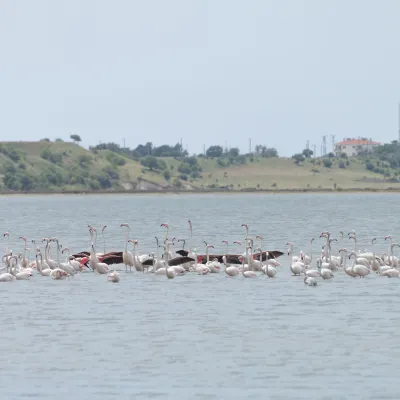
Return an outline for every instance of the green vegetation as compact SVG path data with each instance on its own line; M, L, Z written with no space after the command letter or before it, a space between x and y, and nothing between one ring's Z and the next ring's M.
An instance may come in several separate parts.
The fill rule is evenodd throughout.
M149 142L132 149L121 147L114 143L101 144L87 150L77 144L81 141L71 136L73 142L65 142L59 139L53 142L48 139L43 139L37 142L8 142L0 144L0 189L3 193L12 192L65 192L171 190L226 190L233 191L268 190L327 190L400 188L400 145L396 142L378 147L374 152L360 157L347 157L344 153L337 157L330 153L325 157L315 159L311 150L305 150L296 154L291 158L279 158L276 149L257 144L254 154L241 154L238 148L225 149L217 145L210 146L205 153L197 156L190 155L178 144L155 147Z

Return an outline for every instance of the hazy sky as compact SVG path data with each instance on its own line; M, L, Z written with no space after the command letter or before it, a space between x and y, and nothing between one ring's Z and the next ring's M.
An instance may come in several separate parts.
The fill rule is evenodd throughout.
M68 138L70 133L80 134L85 146L107 141L125 142L130 148L150 140L156 145L176 143L182 138L190 153L202 151L204 145L219 144L240 147L242 151L248 150L248 140L277 148L281 155L290 155L304 148L308 139L320 149L322 135L327 134L330 148L332 133L336 138L366 136L378 141L390 141L398 137L398 104L400 97L400 1L394 0L241 0L140 0L64 0L0 0L0 124L1 140L36 140L42 138Z

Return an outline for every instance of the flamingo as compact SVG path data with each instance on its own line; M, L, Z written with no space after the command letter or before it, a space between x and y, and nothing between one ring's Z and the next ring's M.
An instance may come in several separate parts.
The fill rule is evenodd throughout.
M304 283L309 286L317 286L317 281L314 277L310 277L306 275L305 275L304 279Z
M128 272L128 265L131 273L132 271L132 266L134 266L134 258L131 252L127 248L129 240L128 241L128 236L130 232L130 228L129 224L125 223L124 223L119 226L121 227L126 227L127 229L125 232L125 242L123 254L123 262L125 265L125 272Z
M109 282L118 283L120 281L120 277L118 273L114 270L107 275L107 279Z
M64 247L63 251L62 249L62 254L65 252L69 253L68 254L67 260L69 265L77 272L81 271L82 267L81 263L75 259L75 257L70 255L70 250L68 247Z
M270 260L268 258L269 254L268 252L266 253L267 259L267 264L262 266L262 269L261 267L262 272L270 278L272 278L276 276L277 272L276 268L268 263ZM260 253L260 264L262 261L262 250L260 247L257 251L261 252Z
M390 256L389 258L391 262L391 268L388 269L382 273L382 276L386 276L391 278L394 277L398 277L400 276L400 272L395 266L395 262L393 258L393 248L396 247L400 247L400 245L392 243L390 247Z
M51 270L50 276L55 280L61 280L65 278L66 277L68 277L68 273L59 268L55 268L57 269Z
M346 267L346 263L348 250L345 248L343 248L339 250L340 255L341 254L344 253L343 264L343 268L345 273L349 276L354 278L358 276L355 272L353 272L352 266Z
M354 240L354 249L353 251L356 255L356 261L357 265L363 265L369 268L369 263L368 259L362 256L360 258L360 254L357 254L357 240L355 235L353 236L349 236L349 240L352 239Z
M309 248L309 256L303 253L301 258L304 264L306 265L310 265L312 260L312 244L314 240L314 238L313 237L310 241Z
M351 269L352 267L352 272L361 278L361 277L365 277L366 275L370 274L370 272L369 268L362 264L356 264L357 260L357 255L353 250L348 257L350 260L354 255L354 259Z
M335 276L334 275L331 269L327 268L324 268L322 265L322 261L323 260L319 259L317 261L317 267L319 271L320 275L324 280L331 279Z
M24 242L24 249L21 262L20 264L22 268L27 268L29 263L25 256L26 255L27 243L27 238L23 236L20 236L19 239L22 239Z
M14 255L14 256L10 257L16 261L14 265L11 265L11 269L10 271L14 276L17 280L29 280L32 275L33 274L29 271L24 271L16 272L16 269L18 257Z
M257 274L252 270L245 271L244 268L244 257L242 260L242 275L246 278L256 278L257 276ZM248 257L248 251L250 247L251 246L246 246L246 258L248 262L249 267L250 267L250 263Z
M9 282L14 280L15 278L15 276L9 272L5 272L7 273L1 273L0 276L0 282ZM7 263L6 262L5 260L7 260L8 266L10 266L10 257L13 255L10 253L6 253L3 257L3 262Z
M50 276L50 275L52 271L50 268L46 268L44 267L43 256L40 250L39 250L36 255L36 263L38 272L43 276ZM40 262L38 262L38 257L40 257Z
M92 242L90 256L89 265L93 271L97 271L100 274L106 274L110 272L109 266L105 263L101 263L98 259L95 250L94 244Z
M375 238L373 238L371 242L374 249L371 263L371 267L372 271L377 272L379 269L380 265L376 258L376 256L374 244L377 239Z
M225 265L224 271L228 277L232 277L238 275L239 273L239 272L238 268L227 263L226 258L227 260L226 256L228 253L228 245L229 247L228 241L224 240L223 239L222 243L226 244L226 252L224 256L223 255L223 259L224 267Z

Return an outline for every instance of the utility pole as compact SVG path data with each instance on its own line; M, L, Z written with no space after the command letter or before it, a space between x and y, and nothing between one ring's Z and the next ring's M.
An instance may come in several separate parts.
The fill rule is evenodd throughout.
M322 138L322 156L325 156L327 152L326 145L326 136L325 134Z
M251 138L249 138L249 154L251 154Z
M205 157L206 155L206 146L204 143L203 148L203 153Z
M335 155L335 136L337 135L331 135L332 143L332 151Z
M315 159L316 157L316 146L314 143L313 148L313 153Z

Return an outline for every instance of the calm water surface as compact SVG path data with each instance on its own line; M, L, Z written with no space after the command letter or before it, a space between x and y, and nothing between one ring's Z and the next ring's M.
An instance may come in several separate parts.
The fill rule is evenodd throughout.
M3 399L128 399L151 398L195 399L399 399L400 395L396 374L400 366L399 280L370 276L364 279L351 279L339 271L332 282L321 281L318 287L305 287L302 278L289 276L289 258L284 256L276 280L261 276L253 280L239 276L229 280L223 273L204 276L191 274L171 280L159 276L121 272L120 284L109 284L104 276L88 273L60 282L34 275L31 280L0 284L1 313L0 386ZM295 251L307 250L309 238L316 237L314 255L318 253L323 242L318 235L327 228L337 238L340 231L356 230L361 248L370 248L370 239L377 237L377 252L385 251L384 235L391 234L396 238L399 231L399 197L394 194L344 194L245 195L86 196L38 196L0 197L0 229L11 231L10 247L15 251L21 251L20 235L26 235L29 239L56 236L74 251L85 250L89 244L87 224L99 227L105 223L107 250L123 250L123 233L119 223L129 222L132 228L131 237L139 240L141 252L155 250L155 236L163 236L162 221L170 224L170 236L188 237L187 220L193 221L193 245L203 249L202 241L206 240L222 253L221 240L243 240L244 232L241 223L249 223L250 235L263 234L266 249L287 250L286 241L295 242ZM345 241L344 246L352 248L352 242ZM101 239L97 250L102 251Z

